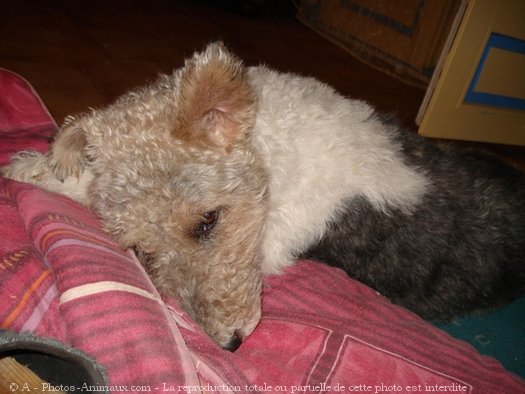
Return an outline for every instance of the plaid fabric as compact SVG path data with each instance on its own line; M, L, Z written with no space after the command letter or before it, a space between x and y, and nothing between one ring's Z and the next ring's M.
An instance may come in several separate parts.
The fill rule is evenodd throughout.
M449 391L479 393L525 393L523 381L506 371L494 360L479 354L467 344L453 339L402 308L396 307L367 287L350 279L340 270L308 261L301 261L281 275L267 278L263 296L263 318L260 325L235 353L229 353L218 348L179 307L174 299L161 299L133 253L121 250L102 230L92 213L65 197L45 192L35 187L1 178L0 186L0 327L54 338L83 351L95 358L106 368L113 392L293 392L367 391L374 392L424 392L429 387ZM14 75L0 71L0 119L8 119L6 112L14 105L5 105L5 96L22 100L13 107L38 111L43 118L48 115L27 84L25 89L32 93L9 96L13 82L19 90L26 82ZM0 142L15 138L17 147L46 149L42 139L28 123L18 127L6 127L4 122ZM37 126L51 135L56 128L49 118ZM0 150L0 162L6 163L10 149ZM24 108L26 99L37 105Z

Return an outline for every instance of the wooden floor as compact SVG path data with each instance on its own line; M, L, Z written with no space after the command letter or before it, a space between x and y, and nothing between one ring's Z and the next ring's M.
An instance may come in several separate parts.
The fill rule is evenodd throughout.
M281 70L313 76L330 84L346 95L365 100L373 104L381 110L396 113L404 125L415 130L414 119L424 94L423 90L402 83L362 63L297 21L291 13L266 12L256 17L243 15L225 7L232 1L148 0L25 0L3 2L0 13L0 66L21 74L34 86L58 123L68 114L83 111L90 107L104 106L129 89L151 80L160 72L169 72L182 64L183 60L212 40L222 40L250 65L263 63ZM509 148L503 150L519 162L525 157L524 149Z

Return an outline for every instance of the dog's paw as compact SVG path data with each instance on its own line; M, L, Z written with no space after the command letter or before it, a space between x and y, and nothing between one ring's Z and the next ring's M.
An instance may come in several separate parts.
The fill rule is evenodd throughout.
M36 151L29 150L20 152L12 157L9 164L0 168L0 174L5 177L19 181L26 182L34 184L38 184L50 174L50 170L46 156Z
M63 194L84 205L89 207L91 201L87 191L90 183L93 179L93 174L88 170L83 171L78 177L68 176L62 182L55 176L50 165L49 156L35 151L24 151L13 156L10 164L0 168L0 175L19 181L29 183L40 187L48 191Z

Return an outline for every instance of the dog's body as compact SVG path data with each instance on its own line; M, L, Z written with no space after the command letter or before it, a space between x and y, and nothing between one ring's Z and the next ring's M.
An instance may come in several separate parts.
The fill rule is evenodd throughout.
M304 254L340 267L354 277L378 290L396 303L402 305L431 320L447 320L473 311L490 309L508 302L522 294L525 289L525 253L524 230L525 203L524 174L485 154L475 151L447 151L409 133L400 133L395 138L402 144L405 161L425 172L432 183L421 201L410 214L394 208L387 213L377 211L365 198L359 197L349 199L339 217L331 223L323 239Z
M48 156L23 152L1 171L8 177L38 184L50 190L66 194L92 208L123 247L134 247L160 290L174 295L219 345L234 348L235 337L249 335L260 318L261 275L279 272L300 257L309 257L342 267L352 276L372 286L386 296L430 319L447 319L466 312L493 307L523 293L525 285L525 175L493 159L470 152L450 152L400 129L379 117L367 103L344 98L329 87L313 79L275 72L264 67L246 68L219 44L211 44L204 52L197 54L171 76L163 76L150 86L126 94L113 105L67 121L58 134Z

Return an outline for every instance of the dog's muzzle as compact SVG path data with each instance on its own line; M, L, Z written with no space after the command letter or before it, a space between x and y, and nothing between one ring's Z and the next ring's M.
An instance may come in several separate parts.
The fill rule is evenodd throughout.
M228 351L233 352L238 349L242 342L242 338L237 331L236 331L233 336L227 344L222 347L223 349Z

